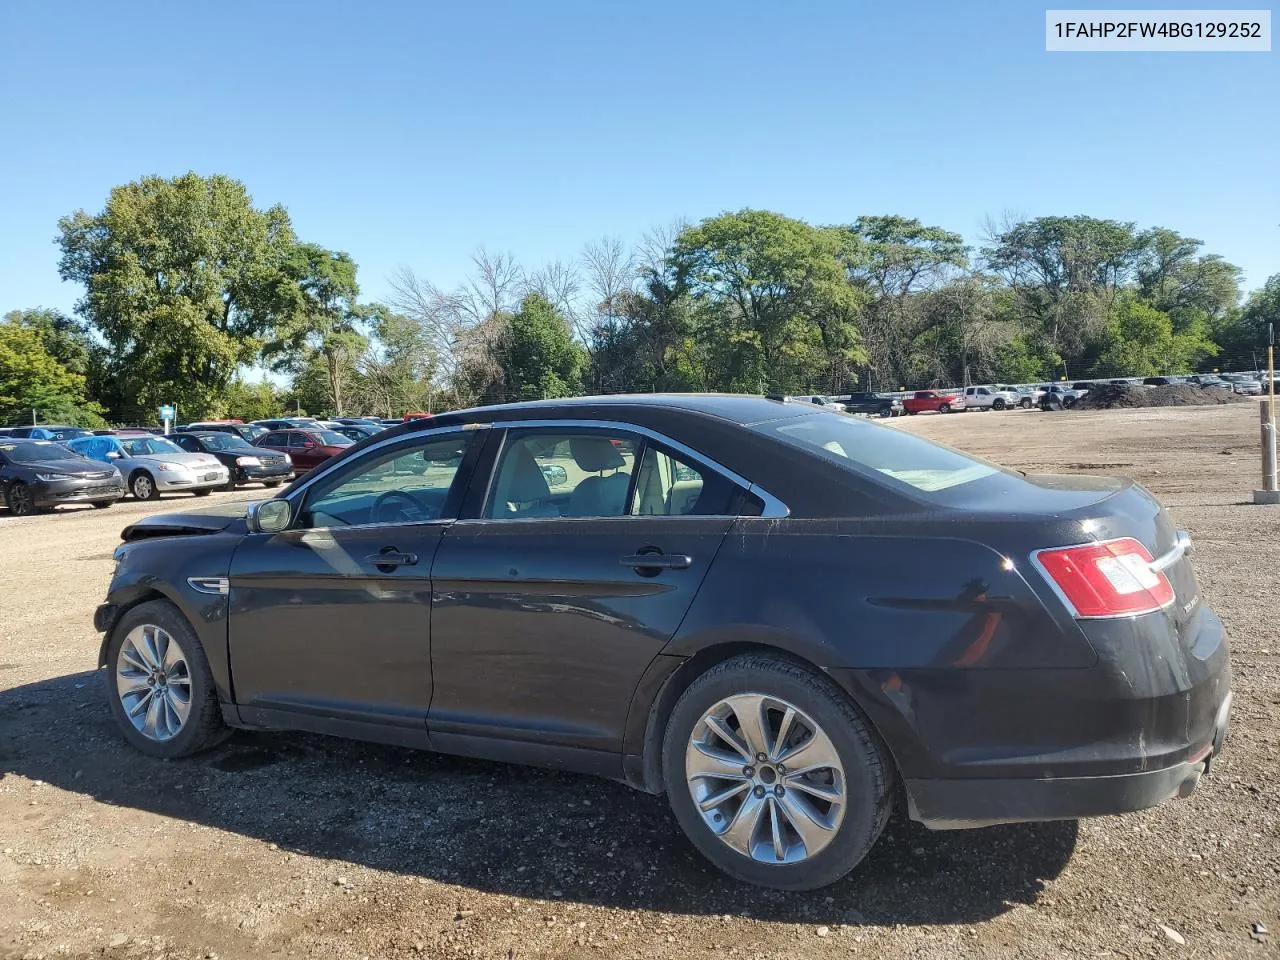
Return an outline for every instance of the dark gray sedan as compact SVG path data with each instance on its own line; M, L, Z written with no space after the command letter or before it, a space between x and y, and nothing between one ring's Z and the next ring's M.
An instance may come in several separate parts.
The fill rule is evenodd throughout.
M124 496L125 488L119 471L113 466L92 462L72 452L60 443L47 440L6 440L0 437L0 496L13 515L26 516L65 504L89 503L98 508L107 508Z
M729 875L766 886L806 890L836 881L865 857L899 799L911 818L938 829L1127 812L1190 793L1224 743L1231 696L1227 648L1220 620L1201 603L1186 539L1147 491L1126 479L1020 475L868 420L803 404L734 396L601 397L489 407L414 421L364 440L328 460L271 501L142 519L125 529L107 599L95 614L110 708L127 741L150 755L177 758L214 746L234 727L305 730L610 777L668 798L675 817L698 850Z

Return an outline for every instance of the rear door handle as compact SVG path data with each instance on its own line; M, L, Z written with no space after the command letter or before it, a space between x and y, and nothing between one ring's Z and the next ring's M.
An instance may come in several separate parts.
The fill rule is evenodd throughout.
M622 566L640 568L663 569L686 569L691 566L692 558L686 555L651 553L642 553L621 558L619 562Z
M418 564L418 555L411 553L402 553L391 549L374 555L370 555L365 558L366 562L380 568L393 568L401 566L410 566Z

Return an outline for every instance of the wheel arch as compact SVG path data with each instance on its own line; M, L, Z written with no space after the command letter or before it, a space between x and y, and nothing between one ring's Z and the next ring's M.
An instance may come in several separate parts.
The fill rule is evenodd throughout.
M666 787L662 767L662 747L668 721L678 699L697 678L716 665L743 654L765 654L793 664L821 676L831 676L811 656L796 650L793 645L759 638L714 641L684 657L659 656L650 667L638 688L630 708L623 762L624 778L628 784L645 792L657 795L665 793ZM859 713L880 742L891 764L894 782L901 782L895 757L888 741L866 708L846 686L832 679L838 690Z
M125 596L120 603L117 603L107 630L103 632L98 658L98 668L107 667L107 655L110 641L119 622L128 611L142 604L155 600L167 600L182 610L181 606L162 590L152 586L138 588Z

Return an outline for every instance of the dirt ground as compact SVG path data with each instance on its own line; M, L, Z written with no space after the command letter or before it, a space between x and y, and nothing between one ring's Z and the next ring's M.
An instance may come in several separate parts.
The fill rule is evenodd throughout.
M22 519L0 512L0 958L396 958L985 957L1280 957L1280 642L1275 599L1280 551L1280 510L1249 503L1258 475L1257 410L1253 403L1220 407L1053 413L1035 411L912 417L894 424L1028 471L1113 473L1134 476L1159 495L1193 536L1204 599L1225 619L1233 647L1236 700L1229 748L1194 795L1140 815L939 834L896 820L866 862L847 880L811 895L780 894L739 886L707 868L679 832L663 801L611 782L302 735L238 734L211 754L177 762L154 761L128 749L111 726L94 669L99 642L90 618L106 587L119 530L132 516L193 505L186 497Z

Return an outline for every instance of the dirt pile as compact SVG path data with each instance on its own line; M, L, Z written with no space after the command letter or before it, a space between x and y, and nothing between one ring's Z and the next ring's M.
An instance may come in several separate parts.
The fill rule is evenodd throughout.
M1219 388L1205 388L1191 384L1178 384L1154 387L1103 384L1096 386L1074 404L1071 409L1106 409L1181 406L1204 406L1243 402L1247 399L1227 389Z

